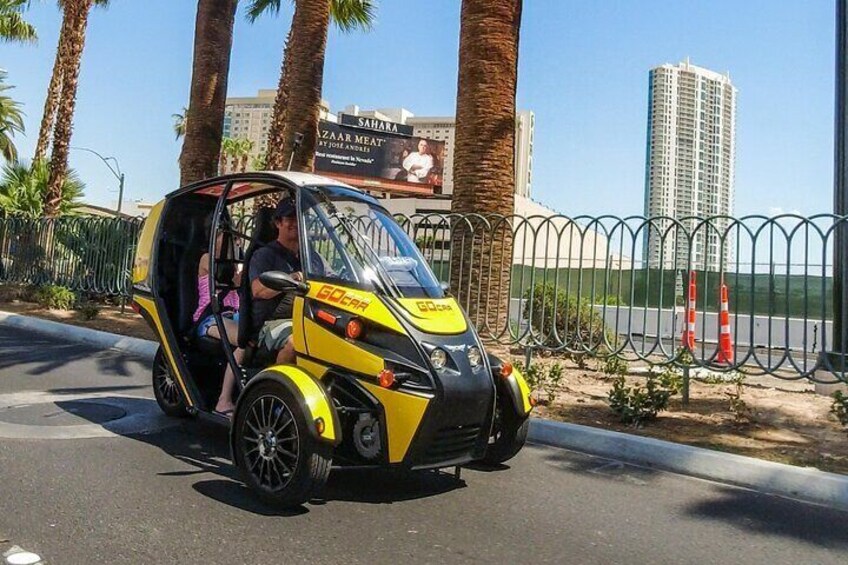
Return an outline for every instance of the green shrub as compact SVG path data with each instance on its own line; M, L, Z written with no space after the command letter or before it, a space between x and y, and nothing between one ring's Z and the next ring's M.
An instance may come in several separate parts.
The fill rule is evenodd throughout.
M68 310L76 303L76 295L69 289L63 286L51 285L46 285L38 288L36 292L36 301L43 306L52 309L59 309Z
M76 305L75 308L80 314L83 319L87 321L90 321L96 318L99 314L100 309L98 305L92 302L88 301L84 301Z
M549 404L553 402L564 378L563 367L560 363L554 363L547 368L539 363L532 363L529 367L522 369L522 373L531 391L536 393L538 399L541 395L543 403Z
M635 426L639 426L646 421L656 418L657 414L667 408L670 398L680 391L679 382L668 373L664 372L658 375L649 373L645 386L626 387L625 377L621 375L616 378L608 395L610 407L623 423Z
M628 362L615 356L611 356L602 361L601 369L604 374L608 376L618 376L627 374L629 367Z
M539 283L525 291L524 296L526 301L522 318L530 321L534 331L544 337L546 345L554 347L565 345L568 349L582 351L594 351L605 345L604 338L605 334L610 345L615 345L614 337L606 332L605 324L601 316L585 298L578 298L551 283L545 284Z
M838 391L833 394L834 400L830 410L837 418L843 427L848 431L848 395L845 395L842 391Z

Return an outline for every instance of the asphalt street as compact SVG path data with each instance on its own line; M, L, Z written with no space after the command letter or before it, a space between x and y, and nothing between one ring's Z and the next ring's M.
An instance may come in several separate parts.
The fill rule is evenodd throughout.
M372 472L333 472L324 497L288 514L263 505L240 483L228 461L226 429L198 421L171 421L158 413L149 384L149 365L114 352L102 352L0 327L0 556L14 545L36 553L48 564L147 563L443 563L466 562L507 563L840 563L848 562L848 513L562 450L529 446L505 468L495 471L465 469L459 482L450 475L428 472L402 476Z

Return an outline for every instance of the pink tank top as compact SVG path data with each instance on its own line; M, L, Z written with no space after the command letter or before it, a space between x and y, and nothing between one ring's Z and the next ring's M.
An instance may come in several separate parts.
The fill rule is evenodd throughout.
M209 287L209 281L212 277L204 276L198 278L198 307L193 316L193 321L197 322L205 309L210 304ZM239 306L239 298L236 291L232 290L224 296L223 306L238 312Z

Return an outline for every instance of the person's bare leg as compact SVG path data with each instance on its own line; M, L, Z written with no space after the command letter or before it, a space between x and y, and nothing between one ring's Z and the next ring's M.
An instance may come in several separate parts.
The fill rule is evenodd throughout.
M295 362L296 356L293 342L292 338L289 338L284 346L277 354L276 360L277 364L291 364Z
M234 409L233 393L235 386L235 376L231 367L228 362L225 372L221 392L214 411L225 413ZM237 363L241 364L243 353L243 349L235 349L234 356Z
M237 345L238 331L238 322L228 318L223 319L224 324L228 340L233 346ZM221 335L216 324L212 324L207 330L206 335L221 340Z

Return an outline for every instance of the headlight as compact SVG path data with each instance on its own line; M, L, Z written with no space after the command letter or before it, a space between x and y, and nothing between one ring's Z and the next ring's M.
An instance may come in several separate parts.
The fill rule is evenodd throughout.
M472 367L478 367L482 362L482 355L480 349L476 346L472 346L468 348L467 353L468 361Z
M447 355L445 351L441 349L437 348L432 351L430 355L430 360L433 367L438 370L444 368L447 362Z

